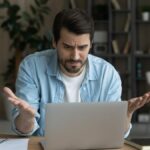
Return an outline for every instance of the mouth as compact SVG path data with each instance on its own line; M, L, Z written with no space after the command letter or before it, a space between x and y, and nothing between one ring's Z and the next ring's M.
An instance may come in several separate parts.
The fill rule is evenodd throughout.
M82 64L81 61L68 61L68 64L72 66L77 66Z

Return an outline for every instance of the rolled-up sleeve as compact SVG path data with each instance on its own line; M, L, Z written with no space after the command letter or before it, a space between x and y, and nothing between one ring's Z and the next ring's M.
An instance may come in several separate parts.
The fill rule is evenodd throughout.
M130 125L128 131L125 133L124 138L127 138L129 135L132 128L132 124L130 122Z
M13 114L12 121L12 130L17 134L23 136L29 136L33 135L35 131L39 128L39 126L37 122L37 121L40 116L37 112L34 119L34 127L32 131L28 133L24 134L26 133L23 133L16 129L15 122L16 117L19 115L19 110L15 108L14 107L12 114Z

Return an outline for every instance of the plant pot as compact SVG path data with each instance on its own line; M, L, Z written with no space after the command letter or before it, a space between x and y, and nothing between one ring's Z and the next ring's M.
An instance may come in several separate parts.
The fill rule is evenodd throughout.
M150 17L150 12L142 12L142 20L145 21L149 21Z
M150 84L150 71L148 71L144 74L146 74L146 80L149 86Z

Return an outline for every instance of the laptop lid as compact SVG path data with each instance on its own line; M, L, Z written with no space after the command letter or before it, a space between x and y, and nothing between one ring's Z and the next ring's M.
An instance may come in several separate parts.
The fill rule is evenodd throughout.
M124 101L120 102L97 103L70 103L48 104L46 106L46 117L45 140L45 150L57 150L70 149L68 150L77 149L87 149L110 148L119 148L123 146L124 140L124 136L125 126L127 111L127 102Z

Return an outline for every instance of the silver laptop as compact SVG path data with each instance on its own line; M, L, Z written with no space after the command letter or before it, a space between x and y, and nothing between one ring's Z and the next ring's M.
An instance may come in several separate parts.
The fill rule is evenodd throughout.
M127 111L127 102L124 101L120 102L98 103L72 103L50 104L46 104L46 117L45 140L45 150L66 150L87 149L96 149L115 148L119 148L123 146L124 140L125 123L126 119Z

